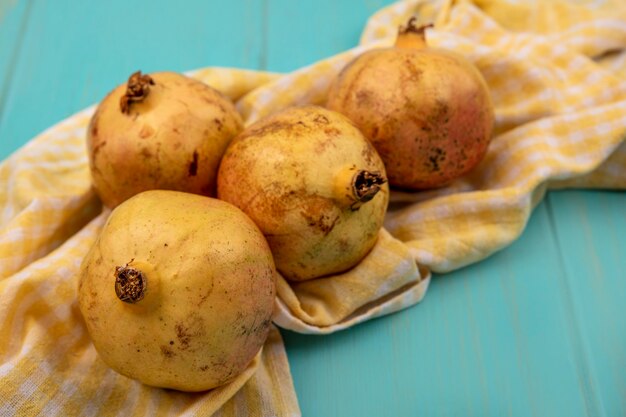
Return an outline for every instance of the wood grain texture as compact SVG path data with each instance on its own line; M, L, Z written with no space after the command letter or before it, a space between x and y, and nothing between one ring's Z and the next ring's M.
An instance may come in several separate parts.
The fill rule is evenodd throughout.
M626 416L626 324L626 193L566 191L549 193L546 201L538 206L521 238L508 248L482 262L450 274L435 277L424 301L409 310L369 322L335 335L319 337L283 332L303 416ZM356 45L368 16L390 0L296 2L284 0L214 2L122 1L93 2L30 0L0 2L0 160L44 129L101 98L136 69L182 71L204 66L225 66L290 71Z
M563 270L564 288L567 292L572 326L579 335L579 357L588 364L588 391L595 397L598 409L606 416L626 416L626 302L626 214L626 194L622 192L584 191L551 192L548 201L554 239L558 246Z
M13 0L0 0L0 66L1 82L6 83L11 73L11 65L16 59L16 54L21 50L21 40L25 31L28 18L29 7L30 3Z
M13 0L0 0L0 124L2 124L3 117L6 113L4 110L8 87L11 85L13 76L15 72L15 65L18 56L22 49L22 40L26 29L30 8L30 3L24 1L20 2ZM7 145L0 135L0 161L5 155L1 152Z
M312 1L269 0L266 13L267 45L265 61L269 70L284 72L292 71L353 47L358 44L362 29L370 16L382 7L394 3L388 0L350 1L332 1L328 0Z

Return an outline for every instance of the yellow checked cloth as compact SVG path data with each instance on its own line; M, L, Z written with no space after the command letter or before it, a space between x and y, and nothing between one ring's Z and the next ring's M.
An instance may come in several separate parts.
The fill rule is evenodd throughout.
M447 272L480 260L511 243L521 234L531 212L549 188L566 187L626 188L626 4L619 0L563 2L555 1L487 0L464 1L416 0L398 3L380 11L369 20L358 47L287 75L213 68L194 71L192 75L223 91L234 100L248 123L294 104L323 104L329 84L347 62L367 49L391 45L398 26L415 14L421 23L436 22L435 29L427 31L429 45L461 52L479 68L488 82L496 109L496 135L483 162L471 174L440 190L416 193L392 192L392 203L377 245L359 265L343 274L291 285L279 276L275 320L276 325L305 333L328 333L414 305L425 295L432 271ZM76 302L76 283L79 264L108 217L91 188L85 149L85 128L92 113L92 107L41 134L0 165L0 415L158 415L295 416L300 415L280 334L274 328L262 352L242 375L224 387L204 393L190 394L147 387L111 371L98 357L85 330Z

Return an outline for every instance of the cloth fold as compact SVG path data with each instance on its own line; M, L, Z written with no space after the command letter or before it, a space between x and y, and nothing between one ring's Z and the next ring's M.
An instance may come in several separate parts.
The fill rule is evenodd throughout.
M496 111L496 133L485 159L471 173L444 188L416 193L393 191L385 226L374 249L354 268L343 273L295 284L279 277L274 321L278 326L303 333L327 334L414 305L425 296L432 272L448 272L481 260L513 242L523 231L532 211L549 189L576 187L626 189L626 5L619 0L573 4L558 0L521 2L510 0L411 0L390 5L370 17L357 47L288 74L206 67L189 73L234 99L247 124L296 104L324 104L330 82L351 59L372 48L392 46L398 26L415 15L420 23L435 22L435 28L427 32L428 44L462 53L479 68L489 85ZM294 416L300 414L279 332L274 328L263 350L241 376L222 388L203 393L187 394L147 387L113 372L98 359L76 306L76 276L81 260L108 216L91 188L85 145L85 131L93 106L46 131L0 164L0 399L0 415L57 414L61 415L100 414L260 415Z
M393 308L397 310L420 301L425 294L431 277L427 270L420 271L408 248L383 229L374 248L370 252L359 264L344 273L301 282L290 283L280 276L277 285L278 311L273 320L282 327L305 333L328 333L346 328L359 322L391 312Z

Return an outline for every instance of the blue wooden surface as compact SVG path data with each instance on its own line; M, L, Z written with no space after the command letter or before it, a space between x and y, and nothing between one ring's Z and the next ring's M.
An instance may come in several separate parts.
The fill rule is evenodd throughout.
M334 335L319 337L283 332L300 405L305 416L626 416L626 193L596 191L552 191L536 209L522 237L510 247L480 263L434 279L424 301L413 308ZM133 70L184 70L213 65L288 71L355 45L367 17L389 0L340 2L329 0L298 2L283 0L217 2L124 1L88 2L61 0L0 0L0 160L50 125L99 100Z

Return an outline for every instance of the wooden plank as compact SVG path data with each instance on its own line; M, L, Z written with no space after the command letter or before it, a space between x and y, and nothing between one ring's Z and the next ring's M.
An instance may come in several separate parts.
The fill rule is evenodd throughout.
M312 1L269 0L267 15L267 53L266 60L268 69L274 71L291 71L353 47L357 45L362 31L368 18L379 9L394 2L390 0L374 0L357 2L324 0Z
M78 2L70 0L33 1L27 32L23 36L19 58L15 64L14 76L7 92L4 110L0 116L0 160L47 127L100 100L113 87L126 80L130 73L138 69L145 71L169 70L182 71L207 66L227 66L258 68L261 63L262 49L261 25L263 4L252 0L243 0L227 6L213 2L195 2L191 5L163 0L130 4L123 0L114 0L103 2ZM17 7L23 7L31 1L21 1Z
M592 388L598 395L607 416L626 416L626 328L625 324L626 308L626 194L622 192L580 191L563 191L549 195L549 206L555 237L561 253L561 260L568 277L567 288L570 294L571 305L569 306L572 322L576 324L581 339L580 352L593 367L589 380Z
M3 112L4 104L8 87L11 83L18 55L21 48L22 39L25 32L31 3L23 1L19 2L4 0L0 0L0 116ZM0 140L0 149L4 141ZM2 159L0 152L0 160Z
M567 296L561 287L564 280L557 247L550 237L550 221L544 203L538 207L522 237L510 247L483 262L450 274L435 277L424 301L412 309L327 337L312 337L283 332L303 415L351 415L368 416L391 415L451 416L465 415L498 416L574 416L601 415L592 393L586 392L584 380L591 372L580 361L576 352L579 341L569 325L573 318L568 315Z
M0 82L6 82L11 72L10 68L20 48L21 40L25 31L29 8L30 3L23 1L19 2L10 0L0 0Z

